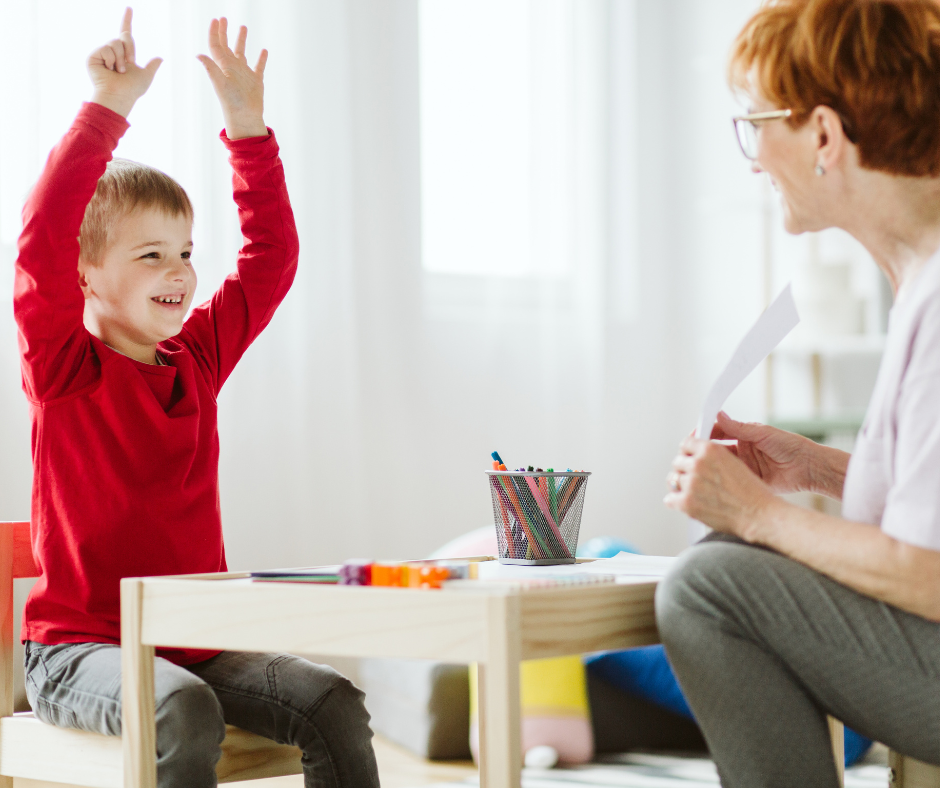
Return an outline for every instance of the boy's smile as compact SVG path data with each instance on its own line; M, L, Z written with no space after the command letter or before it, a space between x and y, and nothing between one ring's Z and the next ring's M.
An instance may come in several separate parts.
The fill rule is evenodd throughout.
M196 275L190 262L192 219L185 214L172 216L159 209L144 208L120 218L110 230L108 247L96 266L82 260L79 264L79 282L85 297L84 324L89 331L115 350L144 363L154 363L156 344L180 333L196 287Z

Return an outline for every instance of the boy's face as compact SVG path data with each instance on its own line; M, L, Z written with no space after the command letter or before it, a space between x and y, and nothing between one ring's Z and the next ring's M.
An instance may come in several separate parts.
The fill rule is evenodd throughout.
M197 278L190 262L192 221L186 215L171 216L158 209L140 209L117 220L109 235L109 245L98 265L79 263L79 281L86 300L84 322L89 331L114 349L146 363L153 363L154 345L180 332L196 287Z

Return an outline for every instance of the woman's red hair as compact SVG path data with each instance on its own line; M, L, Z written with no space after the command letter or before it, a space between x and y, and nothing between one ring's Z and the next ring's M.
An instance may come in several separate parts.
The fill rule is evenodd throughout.
M840 114L847 137L858 146L861 166L905 176L940 176L940 3L930 0L768 0L743 28L734 43L729 64L729 82L745 92L754 91L777 106L793 110L788 122L796 128L806 122L814 108L824 104Z

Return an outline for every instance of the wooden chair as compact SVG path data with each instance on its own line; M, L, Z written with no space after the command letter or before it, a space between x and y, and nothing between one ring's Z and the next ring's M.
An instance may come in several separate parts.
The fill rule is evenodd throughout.
M39 576L32 555L28 522L0 522L0 788L54 788L61 785L97 788L124 788L123 746L121 738L50 726L41 722L31 713L14 713L13 681L14 671L14 632L13 579ZM227 734L222 746L222 757L217 767L219 782L230 782L302 773L300 750L227 725Z
M889 784L894 788L940 788L940 767L925 763L893 751L889 751L888 757L889 773ZM833 748L839 767L841 781L844 785L843 765L844 761L844 729L842 723L830 717L829 722L833 743Z

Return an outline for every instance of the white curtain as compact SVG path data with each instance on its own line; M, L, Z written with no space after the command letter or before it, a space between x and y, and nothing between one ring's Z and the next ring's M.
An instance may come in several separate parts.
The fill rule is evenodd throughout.
M195 261L204 298L230 269L240 240L223 149L216 139L221 116L195 54L203 51L208 18L222 14L249 27L249 59L264 45L272 52L266 75L266 119L278 135L302 244L301 270L289 298L228 383L220 399L222 505L230 565L234 568L331 562L354 556L391 558L422 556L453 537L492 521L484 471L495 448L509 464L592 469L581 538L607 533L628 539L650 553L673 554L687 543L683 520L661 508L665 474L676 444L695 421L696 405L718 364L701 363L703 347L720 355L761 308L758 266L759 232L746 229L760 193L739 156L728 121L733 105L722 84L723 53L752 2L729 3L580 0L573 39L585 54L573 94L590 105L574 146L571 268L566 277L511 281L425 272L421 261L418 7L416 0L172 0L137 2L135 24L140 56L167 58L150 93L140 101L118 154L152 163L180 179L196 203ZM0 9L0 45L7 61L22 65L0 82L0 311L0 519L29 516L29 422L19 380L9 294L19 206L44 157L89 92L82 64L88 49L114 34L123 4L114 0L21 0ZM744 415L759 416L759 392L740 401ZM715 329L707 318L717 311L723 316ZM716 219L714 205L731 208Z

